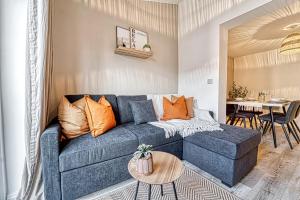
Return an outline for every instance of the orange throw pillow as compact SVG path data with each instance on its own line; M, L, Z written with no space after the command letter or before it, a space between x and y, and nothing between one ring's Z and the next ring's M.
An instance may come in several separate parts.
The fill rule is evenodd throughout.
M177 100L173 102L168 99L165 97L163 97L163 108L164 112L162 120L179 119L190 119L190 116L189 118L188 113L186 105L184 96L182 96L177 99Z
M89 132L89 127L85 112L85 99L83 98L71 104L66 97L63 97L59 105L58 110L58 119L60 124L62 128L62 132L65 137L69 139L75 138L85 134Z
M189 98L185 98L186 105L188 113L188 116L191 118L195 117L194 116L194 112L193 108L194 104L194 97L187 97ZM171 97L171 101L173 102L177 100L179 97L172 95Z
M85 97L86 103L86 108L85 108L87 116L89 126L93 137L96 137L115 127L116 126L116 122L114 114L112 108L110 104L105 98L103 95L99 100L100 101L96 102L89 97Z

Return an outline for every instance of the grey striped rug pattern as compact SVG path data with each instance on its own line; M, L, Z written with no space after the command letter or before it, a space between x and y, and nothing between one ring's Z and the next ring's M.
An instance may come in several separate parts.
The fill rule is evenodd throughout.
M226 190L207 179L195 172L190 169L185 168L183 175L175 182L178 196L178 200L240 200L240 199ZM94 199L101 200L133 200L135 192L136 186L136 181L135 183L109 193L102 196L101 195ZM172 184L167 184L163 186L164 196L161 196L160 190L160 186L152 185L152 189L151 200L175 200ZM139 187L138 200L143 200L148 199L148 185L141 183Z

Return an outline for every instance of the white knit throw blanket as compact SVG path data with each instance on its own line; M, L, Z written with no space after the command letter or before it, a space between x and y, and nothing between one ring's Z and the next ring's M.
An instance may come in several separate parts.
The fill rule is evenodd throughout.
M197 118L193 118L189 120L182 120L176 119L165 121L147 122L150 124L157 127L162 128L164 129L166 138L167 138L171 137L176 135L174 134L179 134L183 137L186 137L193 134L198 132L211 131L222 131L224 130L220 128L220 124L218 122L214 121L208 121Z

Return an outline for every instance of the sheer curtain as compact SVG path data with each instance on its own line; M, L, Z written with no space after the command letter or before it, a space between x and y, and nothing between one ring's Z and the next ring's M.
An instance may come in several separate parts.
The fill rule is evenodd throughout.
M44 199L43 194L43 185L41 173L41 165L39 140L42 132L49 121L48 112L48 105L50 93L50 88L52 84L52 16L54 0L28 0L27 34L27 43L26 50L27 54L26 59L26 72L25 76L26 98L26 110L25 133L25 144L26 152L25 163L20 191L18 195L18 199L26 200L29 199Z
M1 89L0 92L0 199L6 199L6 174L5 163L4 146L3 128L2 125L2 111L1 94Z

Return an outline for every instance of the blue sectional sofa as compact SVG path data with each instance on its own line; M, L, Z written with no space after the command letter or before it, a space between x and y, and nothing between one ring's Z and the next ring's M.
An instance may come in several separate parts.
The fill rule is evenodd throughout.
M224 132L217 131L204 133L200 133L184 138L179 135L166 139L163 129L147 124L134 125L133 118L129 105L129 101L135 100L146 100L146 95L132 96L98 95L90 95L94 100L98 100L101 96L105 96L112 106L117 120L117 127L98 137L94 138L89 134L73 139L66 144L60 143L61 133L60 125L56 122L52 123L41 136L41 151L43 172L45 199L50 200L70 200L80 197L126 180L130 178L127 167L127 165L138 145L143 143L153 145L154 149L171 153L182 159L186 160L206 171L219 178L226 184L232 186L241 180L256 164L258 146L261 138L260 134L256 131L223 125ZM83 97L83 95L70 95L66 97L73 102Z

